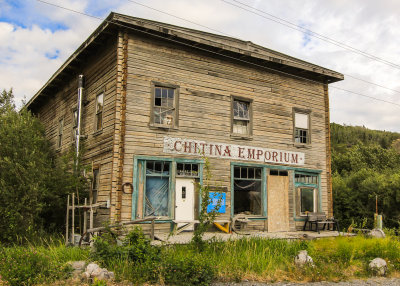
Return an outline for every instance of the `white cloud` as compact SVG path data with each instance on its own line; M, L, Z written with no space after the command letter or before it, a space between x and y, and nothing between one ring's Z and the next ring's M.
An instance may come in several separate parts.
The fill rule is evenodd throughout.
M366 58L310 36L306 42L304 34L220 1L210 0L134 0L138 2L224 32L228 34L311 62L329 68L395 89L400 90L400 70ZM4 22L0 11L0 89L13 87L19 99L25 94L29 99L89 35L100 24L99 20L34 1L27 1L30 11L27 17L33 24L22 27ZM251 6L301 25L309 29L369 53L396 63L400 57L400 17L400 1L394 0L375 1L371 0L332 0L328 1L312 0L307 1L289 0L239 0ZM331 119L336 122L357 125L363 125L373 128L400 131L398 116L400 107L350 94L331 88L330 92L331 104ZM126 0L113 1L75 0L48 0L53 3L72 9L105 17L112 9L117 12L211 32L204 28L149 9ZM334 85L378 98L400 103L398 93L379 88L347 77L345 81ZM12 14L15 8L3 1L0 5L1 10ZM62 29L48 26L52 23L59 23ZM57 54L57 58L53 59L45 56Z

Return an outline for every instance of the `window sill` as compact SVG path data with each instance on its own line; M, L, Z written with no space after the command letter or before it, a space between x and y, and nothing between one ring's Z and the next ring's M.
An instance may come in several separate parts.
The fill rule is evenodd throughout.
M249 140L249 141L253 140L253 136L251 135L245 135L241 134L231 133L230 137L233 139L242 140Z
M309 143L293 143L293 146L297 148L311 149L312 147L313 146Z
M101 134L102 134L103 130L104 129L100 129L91 134L94 136L97 136Z
M171 130L175 131L179 129L177 127L173 127L166 125L150 123L149 126L150 129L161 129L167 131L171 131Z

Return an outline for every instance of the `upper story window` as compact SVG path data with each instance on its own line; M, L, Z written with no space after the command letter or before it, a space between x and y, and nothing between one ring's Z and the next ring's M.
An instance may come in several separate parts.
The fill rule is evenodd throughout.
M233 135L246 136L250 136L252 133L252 124L251 119L252 115L252 111L251 109L252 105L251 101L244 100L235 98L233 98L232 103L232 126L231 131Z
M165 85L157 84L153 83L152 89L151 120L151 125L159 127L172 128L177 127L178 123L178 105L179 87L172 85Z
M91 200L92 204L98 203L97 202L99 186L100 175L99 168L95 168L97 169L93 169L93 174L92 189Z
M58 131L57 144L57 148L61 148L62 145L63 135L64 119L60 119L58 123Z
M72 117L73 115L72 136L74 142L76 139L77 134L78 120L78 111L79 110L75 109L73 111Z
M97 95L96 99L95 114L95 131L101 130L102 129L103 119L103 109L104 93L100 93L102 94Z
M311 142L310 137L310 114L308 113L295 111L294 116L294 142L297 143L304 144L308 144Z

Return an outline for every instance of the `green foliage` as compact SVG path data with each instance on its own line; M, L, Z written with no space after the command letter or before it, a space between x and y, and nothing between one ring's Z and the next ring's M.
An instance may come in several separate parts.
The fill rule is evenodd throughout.
M158 261L160 258L160 252L159 248L152 247L149 239L145 237L143 233L139 227L136 227L126 235L122 242L118 241L117 236L109 231L100 236L95 238L94 246L95 250L92 254L92 258L102 263L103 265L108 266L113 259L121 259L136 263L140 263L148 261Z
M72 268L65 262L73 260L85 260L88 256L88 251L77 248L69 248L65 247L62 240L51 240L49 241L42 241L42 244L38 244L34 245L30 244L24 247L18 246L4 247L0 248L0 284L2 280L7 281L8 285L32 285L42 283L50 283L56 280L67 278Z
M192 256L183 258L175 255L174 251L153 246L151 246L149 239L145 237L140 228L137 227L128 233L123 240L119 242L113 234L109 232L95 239L95 251L91 254L91 258L96 260L109 269L112 269L116 274L118 279L125 279L139 283L163 283L173 285L207 285L214 279L215 273L215 269L211 265L209 261L199 257L195 254Z
M193 234L192 243L200 250L204 248L204 244L203 237L204 234L210 226L214 222L220 208L221 207L222 197L218 200L217 204L212 211L208 212L207 209L211 202L210 193L210 188L209 183L212 177L210 163L208 158L203 156L205 162L204 166L205 174L205 179L202 185L199 183L198 187L201 201L200 206L200 211L198 219L200 223L196 227Z
M17 236L24 237L31 237L41 235L42 231L57 231L63 228L66 213L59 211L65 208L66 195L79 188L84 189L88 182L81 175L71 173L70 159L55 161L55 157L45 136L45 131L39 120L25 109L17 113L13 100L12 91L1 93L0 100L0 198L2 204L0 211L0 242L13 242Z
M335 217L340 221L342 226L347 227L353 222L357 225L361 225L366 218L366 222L365 227L372 228L375 209L375 199L378 195L378 210L383 216L385 226L390 227L399 227L400 215L400 209L397 207L400 202L400 155L392 146L394 140L400 139L400 134L396 133L381 131L369 130L363 127L342 126L337 124L331 124L332 156L332 180Z
M10 111L15 110L15 105L13 93L11 88L9 91L3 90L0 95L0 116Z
M173 285L208 285L214 280L216 273L216 269L211 265L210 261L201 256L197 255L193 255L188 257L180 257L173 254L166 256L163 260L162 268L163 270L163 279L166 284Z

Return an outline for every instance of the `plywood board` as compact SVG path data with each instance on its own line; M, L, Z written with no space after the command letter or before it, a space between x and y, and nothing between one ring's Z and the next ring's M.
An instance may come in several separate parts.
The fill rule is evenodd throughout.
M289 176L268 176L267 181L268 214L268 232L289 231L289 217L288 202L288 198Z

